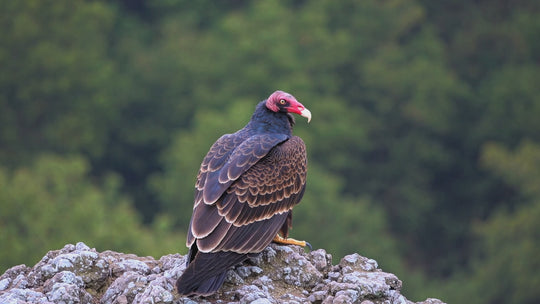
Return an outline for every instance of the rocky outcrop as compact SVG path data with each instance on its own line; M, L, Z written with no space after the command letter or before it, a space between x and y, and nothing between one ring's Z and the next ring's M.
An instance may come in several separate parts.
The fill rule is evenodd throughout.
M98 252L82 243L66 245L63 249L49 252L43 259L32 268L22 265L13 267L0 276L0 304L10 304L33 303L39 304L60 303L187 303L354 303L370 304L379 303L413 303L400 294L402 283L395 275L381 271L378 267L376 261L356 254L345 256L338 265L332 265L331 256L321 249L306 254L301 247L272 244L259 255L229 271L226 282L219 292L210 297L202 298L196 297L192 298L180 297L175 291L175 281L185 269L186 258L178 254L166 255L157 260L151 257L143 257L109 251ZM431 304L442 303L439 299L429 299L419 303Z

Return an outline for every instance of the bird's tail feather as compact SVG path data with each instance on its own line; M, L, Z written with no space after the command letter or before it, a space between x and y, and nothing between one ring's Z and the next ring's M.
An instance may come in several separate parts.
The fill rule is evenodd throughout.
M227 252L207 253L197 252L194 258L180 277L176 283L177 289L179 294L187 296L196 295L205 296L210 295L217 291L222 285L226 277L229 268L247 259L248 255L231 252Z

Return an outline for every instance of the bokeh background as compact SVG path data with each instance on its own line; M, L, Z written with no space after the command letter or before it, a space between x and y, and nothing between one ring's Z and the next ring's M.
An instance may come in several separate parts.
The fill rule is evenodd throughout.
M99 250L108 249L157 257L174 252L185 253L185 232L191 213L193 189L197 168L210 145L222 134L236 131L248 121L256 104L278 88L294 94L314 114L310 125L298 118L295 132L305 140L309 151L308 189L302 203L295 210L293 237L309 240L315 248L325 248L338 261L344 255L356 252L375 259L384 270L395 273L404 281L404 294L413 301L435 296L451 303L537 303L540 298L540 42L540 2L535 0L455 1L406 0L314 1L184 1L113 0L109 1L27 0L0 2L0 273L17 264L34 265L46 252L80 240Z

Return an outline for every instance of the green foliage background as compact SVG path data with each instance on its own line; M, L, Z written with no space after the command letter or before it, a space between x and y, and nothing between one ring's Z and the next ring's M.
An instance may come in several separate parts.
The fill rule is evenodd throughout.
M295 131L308 145L310 166L306 196L295 212L293 236L309 240L317 248L325 248L337 259L355 251L377 260L384 270L394 272L405 282L404 294L415 301L436 296L450 303L536 303L540 298L540 225L540 39L540 4L536 1L457 1L447 2L420 0L308 1L112 1L31 0L0 2L0 241L0 271L21 263L32 265L48 251L81 240L94 247L157 256L174 252L185 253L185 230L191 213L194 178L202 158L215 138L243 127L257 103L278 88L292 93L314 113L310 126L299 118Z

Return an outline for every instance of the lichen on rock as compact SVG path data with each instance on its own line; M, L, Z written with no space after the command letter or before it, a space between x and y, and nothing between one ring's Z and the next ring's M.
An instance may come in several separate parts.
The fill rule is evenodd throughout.
M165 304L224 303L252 303L256 304L275 303L361 303L365 304L392 303L413 304L400 293L402 282L393 274L384 272L379 268L376 261L356 254L347 255L336 265L332 265L332 257L325 250L320 249L307 253L300 247L272 244L260 254L230 270L224 285L216 294L208 297L180 297L175 290L175 281L186 268L186 257L178 254L165 255L158 260L151 257L143 257L110 251L98 252L83 243L78 243L74 245L70 244L59 250L49 252L32 268L22 265L12 267L0 276L0 303L5 304L97 303L126 304L159 303ZM439 304L444 302L436 299L428 299L422 303Z

